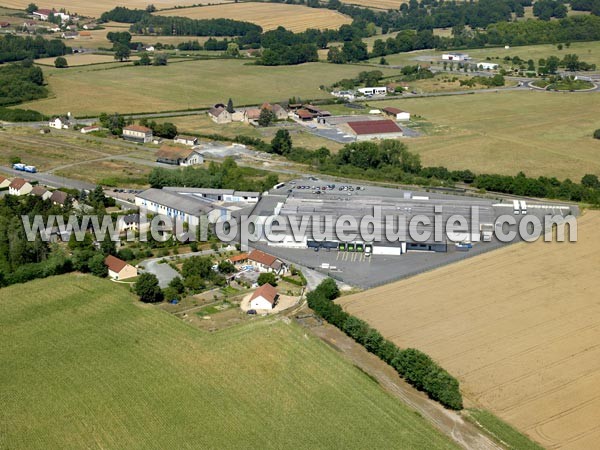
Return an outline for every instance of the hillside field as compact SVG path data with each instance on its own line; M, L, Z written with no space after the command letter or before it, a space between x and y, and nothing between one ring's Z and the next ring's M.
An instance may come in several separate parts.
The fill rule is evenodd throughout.
M250 64L243 60L200 60L181 62L172 61L168 66L158 67L129 66L111 70L103 70L102 66L78 67L66 69L43 68L51 93L50 98L24 104L19 107L34 109L47 114L56 114L70 111L76 115L91 115L103 112L146 112L180 110L191 108L208 107L220 102L226 102L230 96L237 105L252 104L261 104L266 101L282 101L294 96L305 99L330 98L329 93L320 90L319 85L328 85L343 78L356 77L363 68L353 65L333 65L322 63L309 63L296 66L267 67ZM384 73L390 75L398 72L391 69L383 69Z
M58 10L65 9L69 12L91 17L99 17L102 13L110 10L116 7L125 5L122 1L114 0L83 1L81 0L59 0L53 1L45 0L42 2L36 2L39 8L54 9ZM232 0L159 0L151 2L158 9L173 8L177 6L188 6L192 5L225 3ZM2 0L2 6L23 10L32 2L29 0ZM148 1L142 0L127 0L126 7L134 9L144 9L149 5Z
M385 392L372 380L315 337L309 336L296 324L270 319L260 319L217 333L207 334L156 308L138 303L124 286L89 276L70 274L0 290L0 398L0 448L54 448L145 448L332 448L387 448L392 441L396 447L438 449L455 448L453 444L435 431L423 419Z
M224 18L254 23L260 26L266 31L282 26L291 31L300 32L308 28L321 29L337 29L342 25L352 23L351 18L332 10L293 5L273 3L261 3L245 2L203 7L168 10L157 13L159 15L186 17L194 19L201 19Z
M594 448L600 438L598 423L600 408L600 308L597 295L600 290L600 236L600 212L588 211L579 221L577 243L550 243L516 244L402 281L340 299L345 309L368 322L401 347L415 347L425 351L460 380L463 394L467 401L490 410L547 448L582 449Z
M591 138L594 130L600 127L600 95L596 93L582 94L499 90L498 93L488 92L466 95L390 100L369 103L373 107L395 106L410 112L415 118L428 124L425 135L405 140L410 150L419 153L425 165L436 166L442 165L452 169L470 169L479 173L495 173L515 175L521 170L530 176L554 176L579 181L584 174L591 173L600 174L600 141ZM348 114L351 110L335 106L327 106L331 112Z

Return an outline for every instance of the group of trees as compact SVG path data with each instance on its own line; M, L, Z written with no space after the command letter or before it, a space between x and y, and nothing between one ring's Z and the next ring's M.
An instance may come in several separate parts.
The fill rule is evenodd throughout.
M345 42L340 49L340 47L331 47L328 52L327 59L330 62L337 64L343 64L353 62L357 62L365 60L369 58L369 56L366 44L358 38L351 41Z
M157 123L155 120L150 121L144 118L139 121L140 125L145 126L152 129L154 135L168 139L173 139L177 136L178 132L177 126L170 122Z
M505 77L499 74L496 74L491 77L481 76L477 76L464 80L460 80L460 86L467 86L472 87L479 84L484 86L491 87L500 87L505 85Z
M424 392L430 397L448 408L458 410L462 409L463 405L458 381L428 356L416 349L400 349L392 342L386 339L375 329L371 327L365 322L347 313L337 304L332 301L339 296L339 290L334 280L330 278L325 280L313 291L307 295L308 306L328 322L337 327L362 346L395 369L399 375L416 388Z
M31 60L24 61L0 66L0 106L5 106L18 104L24 102L46 97L48 92L44 84L44 77L41 68L33 65Z
M573 10L584 11L590 11L592 14L600 16L600 0L571 0L570 5Z
M554 17L555 18L563 18L567 16L568 10L564 3L558 0L536 0L533 6L533 15L541 20L545 20L547 21Z
M7 34L0 39L0 63L10 62L49 57L63 56L72 52L72 48L65 46L62 40L54 39L45 39L41 36L32 37L28 36L24 37Z
M208 168L201 168L187 167L177 170L158 168L153 169L149 176L149 182L153 188L161 188L167 186L183 186L203 188L209 187L214 188L223 188L247 191L256 191L263 192L278 183L278 177L274 174L248 167L239 167L232 158L226 158L222 164L209 163Z
M269 66L288 65L295 65L310 62L315 62L319 59L316 45L300 43L288 46L284 45L274 45L264 50L261 56L256 62L256 64Z

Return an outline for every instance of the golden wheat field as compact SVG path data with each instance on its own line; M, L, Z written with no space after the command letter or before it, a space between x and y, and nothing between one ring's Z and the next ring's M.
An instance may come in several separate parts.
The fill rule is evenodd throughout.
M344 3L372 8L389 10L390 9L398 9L402 3L408 3L408 0L349 0L345 0L341 3Z
M351 23L351 18L331 10L311 8L303 6L271 3L235 3L204 7L170 10L157 13L161 15L186 17L196 19L225 18L254 23L260 26L265 30L271 30L281 26L291 31L298 32L311 28L320 29L337 29L342 25Z
M600 306L598 295L600 288L600 212L590 211L579 219L578 243L548 243L518 244L405 280L341 299L344 308L373 325L384 335L403 347L416 347L428 353L460 380L463 393L468 401L489 409L547 448L582 449L596 448L600 437Z
M186 6L202 4L215 4L228 2L232 0L160 0L156 1L136 0L130 0L123 2L116 0L83 1L79 0L45 0L42 2L35 2L39 8L54 9L59 10L63 8L72 13L76 13L80 15L92 17L99 17L102 13L110 10L118 6L124 6L134 9L134 8L145 9L151 2L158 9L173 8L179 6ZM31 0L1 0L2 6L18 9L25 9L31 2Z

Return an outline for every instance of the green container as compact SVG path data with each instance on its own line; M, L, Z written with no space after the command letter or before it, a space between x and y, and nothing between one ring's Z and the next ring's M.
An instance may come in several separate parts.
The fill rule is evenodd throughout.
M354 252L355 250L355 245L353 244L348 244L348 251L350 252Z
M339 246L339 251L346 251L346 244L344 243L340 243Z

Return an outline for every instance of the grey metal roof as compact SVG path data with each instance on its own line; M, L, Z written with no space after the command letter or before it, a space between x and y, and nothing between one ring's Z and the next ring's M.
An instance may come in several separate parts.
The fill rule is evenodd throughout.
M171 208L195 216L197 216L203 213L208 213L215 209L213 205L205 200L196 197L183 195L163 189L164 190L151 188L136 195L139 198L156 203L166 207Z

